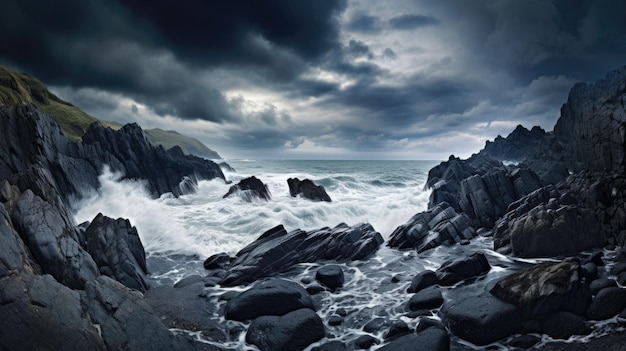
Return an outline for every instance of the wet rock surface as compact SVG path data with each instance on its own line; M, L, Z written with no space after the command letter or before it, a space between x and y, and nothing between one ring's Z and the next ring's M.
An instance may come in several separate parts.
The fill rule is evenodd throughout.
M315 201L320 201L331 202L331 198L327 193L324 187L320 185L317 185L312 181L308 179L300 180L297 178L289 178L287 181L289 189L290 194L293 198L300 194L305 198Z
M244 201L250 202L254 199L271 200L271 195L267 186L260 180L253 176L248 178L243 179L237 184L230 187L228 191L222 198L226 198L236 194L240 196Z

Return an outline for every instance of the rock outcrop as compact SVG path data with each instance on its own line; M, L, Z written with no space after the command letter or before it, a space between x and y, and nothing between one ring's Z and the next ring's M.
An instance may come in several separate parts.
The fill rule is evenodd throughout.
M492 141L487 141L484 148L479 152L491 157L496 160L502 161L519 162L525 160L528 155L532 154L541 143L546 136L545 130L537 126L533 127L529 130L519 124L505 139L499 135Z
M221 285L232 286L250 283L260 278L269 276L275 273L283 271L298 263L311 262L317 262L323 260L347 261L362 260L375 253L383 242L382 236L368 224L359 224L352 226L341 224L333 228L323 228L308 232L299 229L287 233L282 224L265 232L256 240L237 253L232 265L228 268Z
M254 176L247 178L243 179L237 184L230 187L228 192L222 198L226 198L236 194L240 196L244 201L250 202L254 199L271 200L271 195L266 185L260 180Z
M292 197L296 197L299 194L308 199L315 201L320 201L331 202L331 198L327 193L324 187L320 185L317 185L312 181L308 179L300 180L297 178L289 178L287 181L289 189L290 194Z

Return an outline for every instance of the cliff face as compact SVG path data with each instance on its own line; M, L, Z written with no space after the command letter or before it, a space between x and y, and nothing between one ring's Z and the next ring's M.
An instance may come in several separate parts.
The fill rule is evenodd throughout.
M608 172L616 170L624 165L624 147L626 128L626 67L622 67L607 74L603 79L591 84L580 83L575 85L570 92L567 102L561 107L561 115L554 128L554 134L556 138L563 146L566 157L575 171L583 170Z

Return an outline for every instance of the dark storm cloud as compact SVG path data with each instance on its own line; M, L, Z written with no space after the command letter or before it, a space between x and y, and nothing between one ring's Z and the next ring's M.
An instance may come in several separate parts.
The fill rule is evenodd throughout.
M4 34L0 46L0 61L27 71L50 85L80 87L91 87L124 94L147 104L158 113L175 113L182 118L200 118L219 122L234 116L225 108L226 100L220 92L198 79L196 71L227 67L250 70L271 80L288 81L296 77L305 67L305 62L315 59L339 45L337 16L346 6L345 0L323 1L251 1L239 0L224 2L182 1L81 1L43 2L26 0L22 1L3 1L0 16L0 33Z
M431 17L422 15L412 14L405 14L391 18L388 22L391 28L399 30L411 30L422 27L432 25L436 25L440 23L438 19Z
M370 15L362 13L357 13L351 17L347 25L347 29L351 31L357 32L370 33L376 33L381 31L381 25L380 21L377 17Z

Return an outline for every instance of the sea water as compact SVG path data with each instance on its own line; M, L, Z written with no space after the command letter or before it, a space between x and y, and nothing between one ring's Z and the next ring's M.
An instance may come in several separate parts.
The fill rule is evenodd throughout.
M120 180L122 176L105 169L100 177L101 188L76 203L75 220L79 223L93 219L100 212L112 218L128 218L137 229L147 254L148 268L152 284L171 284L191 274L206 274L201 263L211 255L223 252L233 255L267 230L281 224L289 231L300 228L307 231L344 223L352 225L362 222L370 223L387 240L394 229L427 208L430 191L425 188L428 172L439 161L341 161L297 160L228 160L236 172L224 171L227 183L220 179L198 182L197 192L176 198L168 194L153 200L140 181ZM363 334L362 326L374 318L405 321L412 329L420 319L407 317L406 305L411 296L406 290L415 274L425 269L435 270L446 260L462 257L474 252L484 252L492 266L491 272L471 287L477 294L489 282L544 260L521 260L493 252L491 238L476 237L466 246L441 247L419 254L412 250L400 251L383 246L368 260L342 264L346 278L345 286L337 294L325 292L316 296L319 314L325 322L341 308L348 312L341 326L326 326L327 330L346 343ZM253 175L266 184L272 196L271 201L257 200L247 202L237 196L222 198L232 184ZM290 197L287 178L310 179L325 188L333 202L314 202L301 197ZM297 281L310 280L322 263L306 263L278 275ZM226 291L242 288L207 288L207 297L218 307L225 303L217 298ZM593 337L614 329L616 320L595 324ZM244 343L244 332L237 339L219 345L239 349L256 349ZM452 338L452 349L477 348L467 342ZM442 288L445 299L455 299L455 291L450 288ZM219 312L210 317L221 323L226 323ZM240 322L227 322L230 327L237 328ZM384 329L372 335L382 339ZM505 348L496 342L491 349ZM191 333L205 343L200 333ZM543 336L543 344L551 339ZM331 340L326 338L316 345Z

